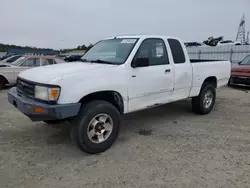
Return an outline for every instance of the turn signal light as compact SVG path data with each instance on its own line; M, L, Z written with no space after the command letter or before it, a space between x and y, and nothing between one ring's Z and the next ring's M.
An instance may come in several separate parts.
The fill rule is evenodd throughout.
M50 91L50 100L57 100L57 99L59 95L60 89L58 88L51 88Z
M45 109L41 107L34 107L33 111L34 109L34 112L39 113L45 113Z

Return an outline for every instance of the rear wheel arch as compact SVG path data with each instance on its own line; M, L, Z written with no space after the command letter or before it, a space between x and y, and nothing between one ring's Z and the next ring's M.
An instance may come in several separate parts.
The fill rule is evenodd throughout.
M216 89L217 87L217 78L214 76L209 76L211 77L207 77L204 81L202 85L203 88L206 84L212 84Z
M209 84L213 85L216 90L217 86L217 78L214 76L209 76L211 77L207 77L203 82L201 86L197 92L196 94L199 95L204 87L208 84ZM198 96L194 96L192 97L196 97Z
M122 95L119 92L111 90L107 90L105 91L100 91L91 93L87 95L86 95L79 100L80 103L85 104L92 101L97 100L103 100L108 102L115 106L122 115L124 112L124 104Z

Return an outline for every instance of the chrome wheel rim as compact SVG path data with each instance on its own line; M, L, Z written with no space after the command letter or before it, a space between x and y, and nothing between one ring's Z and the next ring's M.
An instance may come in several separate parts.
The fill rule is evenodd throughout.
M213 99L213 95L212 90L211 92L210 90L206 92L204 96L203 104L205 108L209 108L211 106Z
M89 139L94 143L98 143L98 144L103 142L107 140L111 134L113 129L113 121L111 117L107 114L99 114L93 118L90 122L88 126L87 133Z

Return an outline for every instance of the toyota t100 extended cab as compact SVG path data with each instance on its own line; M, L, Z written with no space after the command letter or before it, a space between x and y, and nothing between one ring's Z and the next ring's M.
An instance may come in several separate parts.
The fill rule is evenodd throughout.
M80 62L45 66L24 71L19 74L17 81L17 86L8 91L8 100L12 104L33 121L44 121L47 123L56 123L63 120L69 120L72 124L71 128L73 137L80 148L84 151L90 153L98 153L107 150L116 140L118 135L121 115L127 113L153 107L171 102L188 98L192 98L192 108L194 112L202 115L207 114L211 111L214 105L216 96L216 88L220 87L227 84L230 76L231 66L230 61L220 61L190 60L185 47L182 41L174 37L156 36L146 36L126 36L114 37L102 40L97 43L82 57Z

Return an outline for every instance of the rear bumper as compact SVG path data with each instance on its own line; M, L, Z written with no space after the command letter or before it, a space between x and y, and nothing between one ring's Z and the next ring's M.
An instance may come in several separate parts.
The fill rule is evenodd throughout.
M32 99L27 98L23 96L18 95L15 86L8 91L8 101L18 109L24 114L29 117L32 121L56 120L60 120L76 116L77 115L81 105L80 103L70 104L62 104L52 105L39 102L36 101ZM42 109L42 112L36 112L35 113L34 108L38 108Z
M235 85L250 86L250 77L238 76L232 76L229 82L231 82L228 84Z

